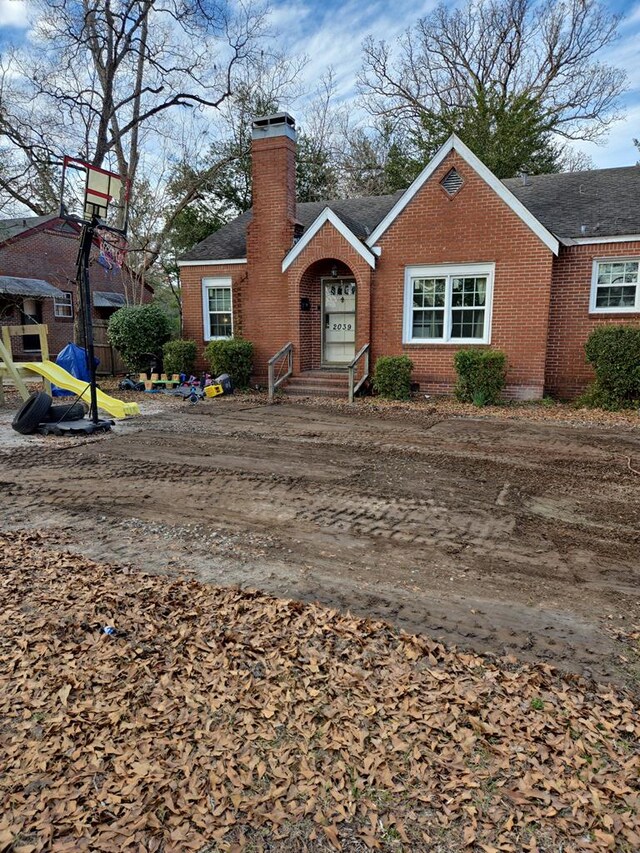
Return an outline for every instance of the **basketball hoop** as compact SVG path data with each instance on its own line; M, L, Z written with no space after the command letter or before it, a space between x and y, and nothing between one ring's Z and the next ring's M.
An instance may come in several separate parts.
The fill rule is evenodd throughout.
M63 162L60 204L60 217L81 224L92 225L126 236L128 220L128 208L130 188L130 181L122 179L119 174L93 165L81 159L65 156Z
M97 241L100 252L98 261L108 269L121 268L127 251L126 239L130 182L122 179L119 174L100 168L80 159L65 156L63 162L60 203L60 218L82 225L77 261L76 273L88 369L90 373L91 417L95 429L109 429L109 421L100 422L98 415L97 388L93 333L92 304L89 269L92 246Z

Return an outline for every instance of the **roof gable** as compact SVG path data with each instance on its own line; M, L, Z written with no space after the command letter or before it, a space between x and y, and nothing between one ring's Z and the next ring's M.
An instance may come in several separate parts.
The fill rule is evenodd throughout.
M16 217L0 220L0 243L21 236L25 236L33 231L56 221L59 217L59 213L54 213L41 216Z
M284 273L326 223L330 223L363 259L373 268L375 267L375 255L353 232L337 214L327 206L315 220L285 257L282 263L282 269Z
M454 133L438 151L420 174L403 194L366 240L367 245L373 246L384 234L441 164L449 153L455 150L458 154L478 175L511 209L536 236L557 256L559 249L559 242L519 200L481 161Z

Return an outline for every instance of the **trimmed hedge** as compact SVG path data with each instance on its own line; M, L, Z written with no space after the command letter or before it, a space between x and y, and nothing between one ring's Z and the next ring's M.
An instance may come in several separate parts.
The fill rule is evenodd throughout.
M204 353L206 359L210 365L211 372L214 377L227 372L232 380L235 387L240 388L248 388L252 370L253 344L249 341L239 338L226 339L211 341L207 346Z
M382 356L377 359L375 366L373 380L373 387L376 393L383 398L395 400L406 400L410 399L411 383L411 375L413 368L413 362L404 354L403 356Z
M610 325L597 328L590 335L585 345L587 359L594 369L597 378L580 400L584 404L613 410L637 405L640 401L640 327Z
M460 349L455 355L454 360L455 367L458 377L454 392L457 399L463 402L470 402L477 406L483 406L497 403L505 386L506 380L506 366L507 360L504 352L495 350Z
M109 319L107 333L109 343L117 349L130 370L137 371L148 368L151 357L157 358L161 355L163 344L169 339L171 332L171 323L166 314L155 304L140 306L126 306L117 310Z
M177 339L166 342L163 348L163 363L164 371L168 374L185 374L190 377L193 373L197 352L197 346L194 341L181 339Z

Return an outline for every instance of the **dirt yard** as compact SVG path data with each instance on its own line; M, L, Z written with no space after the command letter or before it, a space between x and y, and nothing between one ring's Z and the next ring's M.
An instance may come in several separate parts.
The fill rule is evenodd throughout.
M640 426L631 419L583 425L551 418L454 416L438 405L415 409L281 404L268 407L259 399L237 397L191 405L170 399L144 401L146 415L118 426L111 436L92 441L18 436L9 429L10 410L0 414L0 525L4 531L20 528L50 531L71 550L116 565L136 565L153 572L187 573L212 584L258 588L279 597L316 601L351 613L388 620L405 629L464 648L546 662L585 676L623 682L637 690L640 667L626 639L640 622Z

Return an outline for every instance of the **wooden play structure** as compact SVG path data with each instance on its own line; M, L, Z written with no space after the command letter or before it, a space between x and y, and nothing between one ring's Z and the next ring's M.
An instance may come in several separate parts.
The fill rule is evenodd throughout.
M34 380L34 372L23 366L23 363L14 361L11 340L11 336L33 335L37 334L39 338L39 347L43 363L49 360L48 335L48 327L44 324L23 325L2 326L0 341L0 405L4 405L4 377L11 379L24 401L30 396L25 383L25 378ZM51 383L44 378L44 386L47 393L51 394Z

